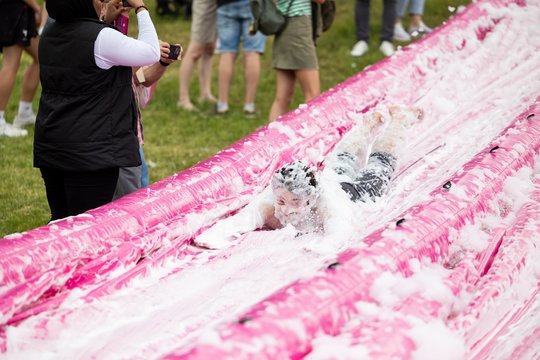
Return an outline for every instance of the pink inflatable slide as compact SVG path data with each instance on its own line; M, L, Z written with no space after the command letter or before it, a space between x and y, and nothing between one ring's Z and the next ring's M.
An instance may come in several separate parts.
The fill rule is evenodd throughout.
M0 356L15 358L95 358L298 359L530 359L540 357L540 26L540 0L480 0L466 7L430 35L369 68L198 165L101 208L33 230L5 237L0 243ZM324 252L306 251L306 244L326 240L320 235L297 236L289 227L274 231L255 231L238 238L223 250L206 250L189 245L198 233L242 208L266 187L274 170L287 161L302 158L318 164L342 136L370 110L383 110L391 104L417 105L426 112L402 158L389 194L375 204L359 205L352 215L344 210L343 228L351 228L354 236L344 240L345 246Z

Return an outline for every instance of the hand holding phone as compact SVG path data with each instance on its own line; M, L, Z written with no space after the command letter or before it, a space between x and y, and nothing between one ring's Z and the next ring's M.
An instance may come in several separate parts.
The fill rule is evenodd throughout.
M125 7L129 7L131 6L127 0L122 0L122 6Z
M178 59L182 52L182 48L181 45L170 45L169 48L170 51L169 52L168 59L172 59L174 60Z

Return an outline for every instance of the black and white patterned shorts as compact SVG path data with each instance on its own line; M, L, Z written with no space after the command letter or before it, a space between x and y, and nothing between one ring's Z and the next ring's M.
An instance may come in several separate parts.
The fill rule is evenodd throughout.
M342 188L350 197L353 202L364 202L369 199L373 201L385 194L388 189L391 179L396 167L397 160L394 156L384 152L375 152L370 155L368 162L364 168L362 168L352 182L340 182ZM348 163L350 160L348 156L338 156L338 159L343 159L345 164L344 169L349 167Z

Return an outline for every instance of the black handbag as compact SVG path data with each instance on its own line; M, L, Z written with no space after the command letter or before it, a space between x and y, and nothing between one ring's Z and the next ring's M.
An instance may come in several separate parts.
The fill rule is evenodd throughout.
M251 0L250 5L254 20L250 30L251 35L259 31L265 35L274 35L280 33L285 27L288 19L281 13L272 0ZM290 10L291 3L295 0L290 0L288 7Z
M322 32L326 32L331 26L334 20L336 11L336 5L334 0L327 0L322 4L314 2L311 3L312 7L312 20L313 36L314 42L320 36Z

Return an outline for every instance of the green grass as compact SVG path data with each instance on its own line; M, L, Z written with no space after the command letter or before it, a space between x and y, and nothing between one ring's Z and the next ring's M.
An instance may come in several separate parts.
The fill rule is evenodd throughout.
M272 37L267 40L267 50L262 59L262 72L257 97L258 117L248 119L242 114L243 98L242 57L238 57L230 97L231 111L225 115L212 115L212 104L198 104L198 85L195 73L191 86L191 97L199 112L186 112L176 108L178 93L178 64L172 65L160 81L154 97L143 115L145 134L145 154L147 161L156 165L150 169L150 181L155 182L181 171L213 155L267 123L268 112L274 96L274 73L271 67L271 53ZM11 233L24 231L46 224L50 217L44 186L39 171L32 166L33 128L29 128L29 135L24 138L12 138L0 137L0 237ZM354 0L337 1L338 8L335 22L330 30L318 40L318 53L320 65L321 87L323 91L345 80L383 57L377 49L378 37L381 26L381 1L372 1L371 25L372 35L369 53L361 58L353 58L348 54L355 41ZM155 13L155 0L147 0L161 40L172 42L181 42L186 49L189 42L189 21L182 17L158 17ZM463 0L431 0L426 3L424 22L433 27L441 24L452 14L447 7L468 4ZM20 92L20 83L25 66L30 59L24 54L16 85L6 111L7 121L12 121L17 109ZM213 92L217 97L217 72L218 56L214 57ZM301 90L297 87L292 109L302 102ZM136 20L131 18L131 35L135 35ZM34 102L34 111L38 110L39 90Z

